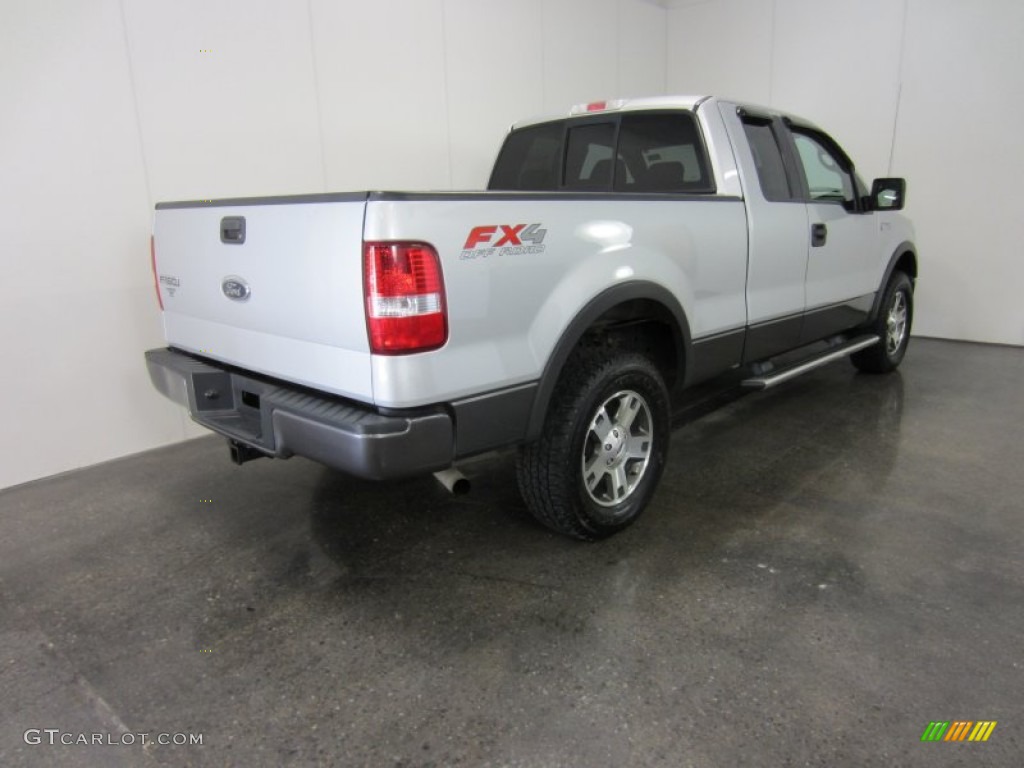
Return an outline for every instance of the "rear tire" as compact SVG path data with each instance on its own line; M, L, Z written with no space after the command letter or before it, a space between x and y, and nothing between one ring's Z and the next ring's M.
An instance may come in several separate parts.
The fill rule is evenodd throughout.
M670 434L669 399L663 378L651 361L641 354L617 350L581 348L568 362L552 398L540 439L520 448L516 466L519 489L532 515L542 524L558 533L585 540L601 539L622 530L637 519L653 495L664 466Z
M894 272L887 284L878 316L871 326L871 331L880 337L879 343L851 355L850 360L859 370L869 373L888 373L896 369L904 357L909 341L913 316L913 285L909 277L903 272Z

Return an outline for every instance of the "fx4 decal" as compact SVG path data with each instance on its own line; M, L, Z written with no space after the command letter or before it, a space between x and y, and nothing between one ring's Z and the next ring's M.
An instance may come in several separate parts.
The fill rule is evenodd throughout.
M496 255L542 254L545 249L543 242L547 232L540 223L508 225L487 225L477 226L471 229L467 238L460 259L470 259L485 258Z

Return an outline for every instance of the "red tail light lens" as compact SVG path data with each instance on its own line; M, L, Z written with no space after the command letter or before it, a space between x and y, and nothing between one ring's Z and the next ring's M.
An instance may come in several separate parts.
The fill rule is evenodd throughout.
M155 247L155 238L151 235L150 241L151 249L151 269L153 274L154 286L160 310L163 311L164 307L162 301L162 297L160 292L158 272L156 264Z
M368 332L371 351L376 354L402 354L426 351L440 347L447 341L447 323L444 284L438 254L432 246L422 243L394 242L365 242L364 247L364 291Z

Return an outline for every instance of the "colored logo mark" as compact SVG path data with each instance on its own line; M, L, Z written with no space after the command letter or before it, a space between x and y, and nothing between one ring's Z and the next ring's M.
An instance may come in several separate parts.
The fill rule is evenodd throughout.
M928 724L921 737L921 741L973 741L988 741L998 721L933 721Z

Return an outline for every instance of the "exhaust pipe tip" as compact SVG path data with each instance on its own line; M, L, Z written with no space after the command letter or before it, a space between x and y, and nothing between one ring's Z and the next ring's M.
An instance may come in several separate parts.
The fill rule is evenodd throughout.
M471 482L457 469L454 467L434 473L434 476L443 487L454 495L463 495L469 492L471 488Z

